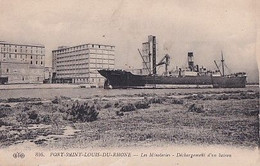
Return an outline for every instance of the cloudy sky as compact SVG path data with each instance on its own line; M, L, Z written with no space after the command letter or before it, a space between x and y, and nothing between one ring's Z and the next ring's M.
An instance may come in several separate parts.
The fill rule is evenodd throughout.
M45 45L46 49L46 64L51 67L51 51L61 45L71 46L86 43L90 43L111 44L116 46L116 68L124 68L128 67L137 68L141 68L141 62L142 60L136 49L141 48L141 43L146 41L148 35L154 35L157 37L158 49L158 60L168 53L171 57L171 68L180 67L184 67L187 62L187 52L194 51L195 63L206 67L210 69L215 69L214 60L220 60L221 50L223 51L226 63L229 68L227 71L234 72L244 71L247 72L249 81L254 81L258 80L258 71L256 59L256 16L255 1L251 0L159 0L95 0L0 0L0 40L22 43L37 43Z

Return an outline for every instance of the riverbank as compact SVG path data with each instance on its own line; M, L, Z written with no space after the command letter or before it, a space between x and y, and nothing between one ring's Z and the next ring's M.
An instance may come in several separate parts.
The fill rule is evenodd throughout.
M1 85L0 83L0 90L5 90L32 89L62 89L81 88L102 88L104 87L96 84L11 84ZM144 87L134 87L130 89L213 89L213 86L211 85L169 85L165 84L167 85L148 85ZM247 87L259 87L259 84L248 84Z
M0 90L7 90L24 89L60 89L77 88L97 88L98 86L99 85L89 84L8 84L6 85L0 85Z
M56 95L60 97L51 97L47 93L45 97L34 98L30 97L14 98L5 98L1 100L1 118L1 131L0 135L1 139L0 147L6 147L30 143L40 147L53 148L77 148L100 147L141 147L173 145L219 145L245 147L257 147L259 142L258 136L259 128L259 120L258 116L259 110L259 88L243 88L241 89L204 89L142 90L115 90L93 89L73 89L62 96L54 93L58 92L53 90L52 95ZM82 91L82 96L77 95ZM22 91L25 93L32 90Z

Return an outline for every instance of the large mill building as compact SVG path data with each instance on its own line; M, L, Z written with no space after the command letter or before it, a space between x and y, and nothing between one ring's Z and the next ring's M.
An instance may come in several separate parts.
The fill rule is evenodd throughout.
M53 80L57 83L91 83L99 85L103 85L104 81L104 77L101 76L98 72L99 69L114 69L115 59L115 46L110 45L92 44L81 44L83 45L72 46L74 47L61 46L57 49L52 51L52 65L54 73L53 76Z

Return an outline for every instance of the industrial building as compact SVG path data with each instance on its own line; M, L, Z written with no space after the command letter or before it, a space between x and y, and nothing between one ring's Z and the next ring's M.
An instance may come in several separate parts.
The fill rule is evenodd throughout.
M102 69L114 69L115 59L115 46L108 45L94 44L84 44L80 45L71 47L63 46L58 47L58 49L52 51L52 56L53 78L53 82L60 83L88 83L92 84L103 85L104 81L104 77L99 74L97 70Z
M13 43L4 41L0 41L0 83L35 83L43 83L44 76L45 54L45 49L44 45L20 44Z
M146 75L151 74L156 74L156 68L151 67L153 66L156 66L156 37L151 35L149 35L148 38L148 42L146 42L142 43L142 57L143 61L142 66L143 64L142 74Z

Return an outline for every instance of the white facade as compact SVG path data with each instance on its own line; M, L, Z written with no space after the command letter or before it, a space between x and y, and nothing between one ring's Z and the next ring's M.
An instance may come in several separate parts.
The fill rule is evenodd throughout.
M0 77L8 77L8 83L43 83L44 76L45 54L45 46L41 45L17 44L3 41L0 41Z
M98 73L98 69L114 69L115 59L115 46L108 45L92 44L77 45L79 46L68 47L62 46L57 49L52 51L53 61L52 59L53 65L53 69L56 74L56 78L61 79L72 78L72 83L86 83L103 84L105 78Z

